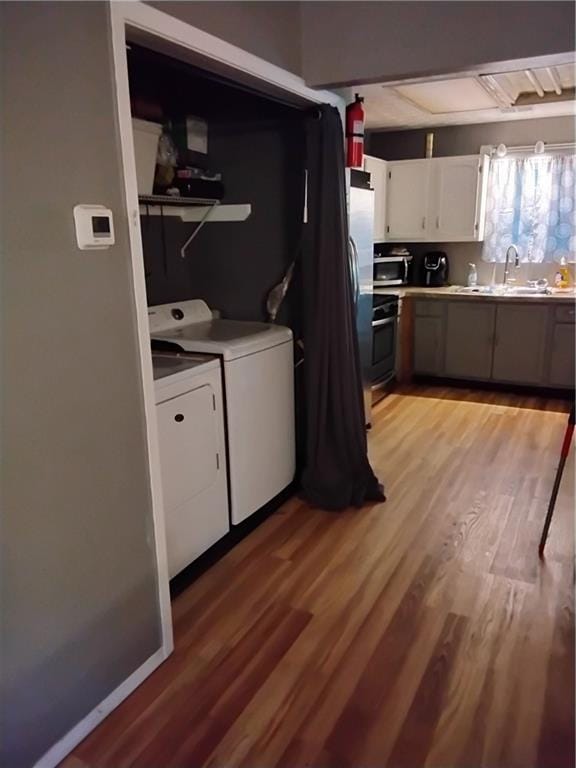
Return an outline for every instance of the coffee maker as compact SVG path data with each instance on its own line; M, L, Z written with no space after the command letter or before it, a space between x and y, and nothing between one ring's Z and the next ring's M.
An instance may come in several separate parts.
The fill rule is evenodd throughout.
M424 254L422 265L422 284L427 287L436 287L448 285L449 270L449 266L447 254L441 251L431 251Z

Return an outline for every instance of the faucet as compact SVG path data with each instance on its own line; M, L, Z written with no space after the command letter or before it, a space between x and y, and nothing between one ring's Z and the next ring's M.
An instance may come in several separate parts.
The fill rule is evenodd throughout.
M514 255L514 265L517 269L519 266L519 254L517 246L512 243L508 248L506 252L504 271L502 285L506 286L508 282L510 269L509 265L510 257L510 252L512 251Z

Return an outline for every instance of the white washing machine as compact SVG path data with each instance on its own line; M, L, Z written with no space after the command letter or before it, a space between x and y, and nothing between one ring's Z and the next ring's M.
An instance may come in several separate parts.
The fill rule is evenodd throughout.
M233 524L240 523L263 506L292 482L295 471L295 442L293 344L291 329L267 323L226 320L213 317L211 310L201 299L148 308L151 339L172 343L186 352L218 354L223 363L228 449L231 519Z
M217 357L152 353L158 425L162 487L164 501L169 575L171 579L226 534L230 530L228 500L224 419L220 361Z

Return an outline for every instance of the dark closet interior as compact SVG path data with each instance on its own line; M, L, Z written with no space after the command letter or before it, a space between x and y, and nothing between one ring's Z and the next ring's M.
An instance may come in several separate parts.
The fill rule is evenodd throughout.
M180 256L180 248L197 225L172 216L141 216L148 304L152 305L200 297L225 317L241 320L266 320L266 298L271 288L280 281L299 249L304 201L304 134L302 110L260 94L190 65L132 44L128 53L130 86L134 117L175 125L190 115L206 120L208 133L207 154L188 152L185 161L221 173L225 191L222 204L251 203L251 215L244 221L206 223L190 246L184 259ZM299 280L296 276L276 321L298 330Z

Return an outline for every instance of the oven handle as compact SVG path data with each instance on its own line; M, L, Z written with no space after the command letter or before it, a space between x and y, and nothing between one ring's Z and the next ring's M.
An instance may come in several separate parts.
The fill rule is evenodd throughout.
M379 320L373 321L372 322L372 327L379 327L384 326L384 325L393 323L397 320L396 316L387 318Z

